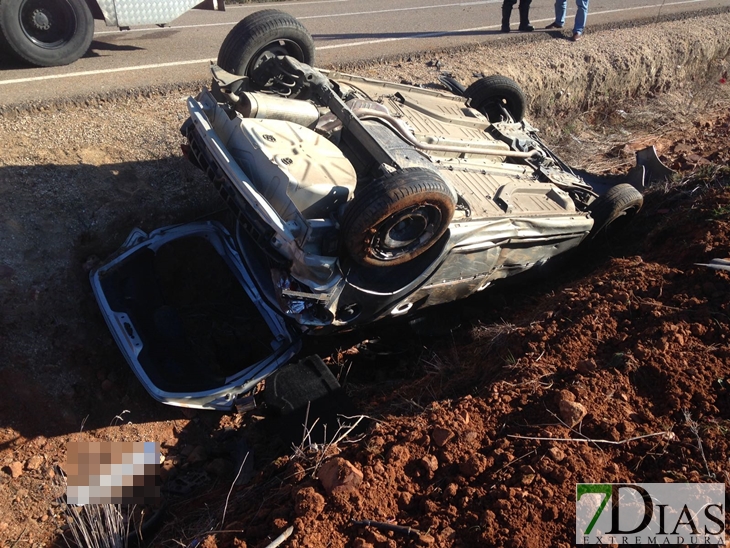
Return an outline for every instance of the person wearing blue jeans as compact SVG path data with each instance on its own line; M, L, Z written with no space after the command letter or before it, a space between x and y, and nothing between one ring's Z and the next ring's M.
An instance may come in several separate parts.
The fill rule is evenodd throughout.
M577 10L574 23L572 40L576 41L580 39L584 33L588 10L589 0L576 0ZM562 29L565 23L567 7L567 0L556 0L555 5L555 21L546 27L548 29Z

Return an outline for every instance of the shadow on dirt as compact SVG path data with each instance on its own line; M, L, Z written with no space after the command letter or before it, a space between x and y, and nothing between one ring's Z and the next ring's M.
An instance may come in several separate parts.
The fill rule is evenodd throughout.
M134 226L147 230L203 217L223 208L215 191L180 156L156 161L101 165L53 165L0 167L0 213L5 231L0 235L0 246L3 250L0 277L0 355L5 356L0 368L0 384L15 395L11 398L0 398L0 427L10 427L24 438L47 437L78 431L84 421L86 429L108 426L123 409L133 409L135 423L170 417L170 408L153 403L130 372L114 344L95 303L88 279L89 270L119 247Z
M0 384L13 392L15 397L0 399L0 427L9 427L25 438L50 437L78 431L83 423L86 430L108 426L123 409L132 409L135 424L178 416L180 411L154 403L131 372L111 337L98 310L88 280L88 272L104 258L116 251L134 226L147 231L167 225L215 217L228 223L226 209L213 188L181 158L168 158L164 160L96 166L84 164L4 167L0 171L0 188L4 188L0 210L6 229L0 236L0 245L4 250L0 272L1 320L0 353L7 358L0 368ZM407 324L375 326L345 336L307 341L303 355L315 353L327 355L339 348L355 345L366 339L381 339L410 352L414 340L417 348L430 338L447 335L460 325L500 321L492 312L495 298L506 304L514 298L524 307L523 285L517 280L485 295L439 308L414 322L421 339L414 338ZM540 285L530 285L530 293L549 290L559 280L553 277ZM63 215L48 216L44 211L64 211ZM0 445L2 450L11 440Z
M394 40L414 38L430 38L456 36L472 36L477 37L502 34L498 27L494 30L444 31L418 32L380 33L349 33L327 34L312 34L314 40L327 42L337 40Z
M0 399L0 431L12 429L13 437L0 442L0 450L11 448L29 439L58 437L77 432L103 430L111 425L133 423L136 435L164 444L170 463L168 488L171 502L178 504L194 494L198 501L210 500L212 505L219 505L239 468L249 478L253 470L291 452L294 439L272 441L272 431L252 416L206 412L190 412L156 403L144 390L118 351L98 310L88 282L88 271L117 249L134 226L147 231L163 226L205 218L231 222L225 207L208 181L179 157L151 161L98 165L87 164L0 167L0 213L5 229L0 235L0 246L4 251L0 265L0 352L5 359L0 367L0 383L13 397ZM372 326L354 333L306 341L302 356L317 353L329 357L329 366L348 391L361 390L392 392L405 380L429 377L440 365L429 352L435 343L443 346L469 339L472 326L499 323L505 310L528 309L537 299L591 269L607 257L605 248L594 253L553 263L543 278L517 278L473 298L434 309L415 322L415 331L405 322ZM503 374L498 357L491 356L489 365L478 372L479 385L488 388ZM425 383L422 395L404 400L406 412L413 414L435 398ZM356 347L351 368L338 367L338 351ZM465 381L453 384L450 395L456 397L469 393L473 387L467 374ZM184 426L170 426L182 418L188 419Z

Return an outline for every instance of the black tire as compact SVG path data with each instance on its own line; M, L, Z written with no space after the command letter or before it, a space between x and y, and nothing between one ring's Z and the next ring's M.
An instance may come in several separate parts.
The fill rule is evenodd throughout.
M295 18L287 13L272 8L253 13L242 20L228 33L219 51L217 64L226 71L243 76L252 77L255 70L261 63L272 56L287 55L313 66L315 54L314 40L304 26Z
M478 80L471 84L465 91L465 96L471 99L471 106L485 115L493 123L503 121L504 117L503 109L507 111L514 121L518 122L523 119L526 109L526 99L523 91L515 81L507 77L499 75L492 75Z
M456 198L449 185L434 171L423 168L407 168L373 181L357 191L354 198L347 206L341 225L344 246L349 255L360 264L368 266L394 266L410 261L430 248L445 233L454 214Z
M594 219L594 226L591 232L593 238L599 235L607 236L621 230L639 211L643 204L643 196L638 190L628 183L623 183L612 187L603 195L597 198L590 207L591 215Z
M5 42L20 59L37 66L57 66L70 64L86 53L92 41L94 29L94 21L93 16L85 0L0 0L0 28Z

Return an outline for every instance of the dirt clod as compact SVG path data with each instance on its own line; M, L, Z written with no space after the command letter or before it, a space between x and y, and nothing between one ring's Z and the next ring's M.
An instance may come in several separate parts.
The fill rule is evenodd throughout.
M559 405L559 411L562 419L571 427L576 425L587 415L587 410L583 404L572 401L562 400Z
M9 470L12 478L16 478L20 477L23 473L23 465L21 462L15 461L8 465Z
M411 456L410 452L407 447L400 445L393 445L388 452L388 462L395 466L403 466L410 460Z
M233 470L233 466L231 462L226 459L222 458L217 458L207 463L205 467L205 471L213 476L218 477L225 477L229 475Z
M565 454L563 450L558 447L552 447L548 450L548 454L552 460L556 462L562 462L565 458Z
M442 447L448 443L454 436L453 431L445 428L438 427L433 430L431 436L433 441L438 447Z
M200 445L191 448L187 447L185 452L187 453L186 460L185 458L187 464L194 464L204 462L207 460L207 452L204 446Z
M304 487L295 493L295 503L294 510L298 516L302 516L307 515L312 518L316 518L323 510L325 506L325 498L312 487Z
M26 461L25 468L28 470L36 470L40 468L44 462L45 458L41 455L35 455Z
M470 478L479 475L487 468L489 462L486 456L479 453L475 453L467 458L466 460L459 464L459 471L465 476Z
M321 467L318 473L318 478L328 495L352 493L357 490L363 480L363 473L350 462L340 457L335 457L325 462Z

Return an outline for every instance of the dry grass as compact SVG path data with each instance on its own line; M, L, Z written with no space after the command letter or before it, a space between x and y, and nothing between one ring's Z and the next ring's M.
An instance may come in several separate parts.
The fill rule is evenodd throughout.
M110 504L90 504L79 507L66 505L66 512L70 531L75 545L81 548L125 548L128 544L130 528L120 505ZM68 539L63 537L69 546Z
M663 93L652 93L640 98L620 92L621 86L616 87L617 92L596 97L589 105L557 113L554 109L538 105L533 122L545 134L545 139L555 151L571 164L596 173L621 172L633 166L635 162L633 155L622 149L626 144L631 149L655 144L660 155L664 146L682 136L686 127L700 118L710 119L730 109L730 84L727 79L730 52L722 57L718 56L710 61L703 72L695 75L693 79L684 81L683 85Z
M501 323L497 323L486 325L478 325L472 329L472 337L477 340L486 341L486 348L485 355L495 349L499 350L504 349L509 335L519 330L519 327L503 321Z

